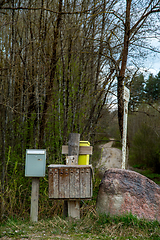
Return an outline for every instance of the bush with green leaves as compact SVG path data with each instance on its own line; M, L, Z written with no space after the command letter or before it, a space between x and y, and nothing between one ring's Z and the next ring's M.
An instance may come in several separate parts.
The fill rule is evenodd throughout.
M159 136L154 129L146 124L142 124L138 131L136 133L133 139L132 147L130 153L130 164L133 165L140 165L144 167L151 168L153 168L154 171L158 173L160 173L160 138Z

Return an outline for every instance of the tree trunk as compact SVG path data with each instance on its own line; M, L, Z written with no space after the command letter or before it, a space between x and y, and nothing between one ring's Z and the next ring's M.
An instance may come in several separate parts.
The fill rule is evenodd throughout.
M42 116L40 125L39 140L39 145L38 143L39 148L42 148L43 144L44 134L45 127L47 119L47 112L49 105L50 102L52 98L53 89L54 79L56 71L57 55L57 47L59 32L61 19L62 11L62 0L59 0L59 10L56 23L56 28L54 31L54 36L53 49L51 62L50 69L50 79L48 85L47 84L46 95L43 109Z
M118 78L117 94L118 96L118 116L119 126L121 137L122 139L123 133L123 113L124 109L123 102L123 94L124 80L126 68L128 55L129 44L130 34L130 14L131 4L131 0L127 0L126 9L126 14L125 27L124 40L124 44L122 58L122 62L120 72Z

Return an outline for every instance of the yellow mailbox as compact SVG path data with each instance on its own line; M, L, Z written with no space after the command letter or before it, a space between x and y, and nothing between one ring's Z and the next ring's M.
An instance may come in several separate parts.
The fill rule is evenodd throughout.
M89 165L89 155L88 154L84 155L81 155L80 153L78 160L78 165ZM90 143L87 141L80 141L80 146L90 146Z

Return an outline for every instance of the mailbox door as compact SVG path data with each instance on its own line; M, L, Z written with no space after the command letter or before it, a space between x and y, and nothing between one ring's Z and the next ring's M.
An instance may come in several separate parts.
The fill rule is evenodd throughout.
M27 154L26 159L26 165L25 172L25 176L30 177L44 177L45 175L45 168L46 162L45 155L39 154Z

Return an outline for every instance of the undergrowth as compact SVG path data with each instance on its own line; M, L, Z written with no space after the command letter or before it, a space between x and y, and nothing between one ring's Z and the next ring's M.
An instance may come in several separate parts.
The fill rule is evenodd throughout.
M131 214L124 215L120 216L112 216L103 214L98 216L93 207L90 207L87 214L79 220L64 219L58 216L58 215L50 219L42 220L36 223L32 223L27 220L19 220L11 218L12 219L8 218L6 222L2 224L0 229L1 233L0 237L3 239L9 238L20 239L37 239L35 238L44 239L111 239L145 239L160 240L160 224L156 221L148 221L143 219L139 219Z
M8 153L8 160L6 166L6 170L4 188L0 184L1 212L1 217L0 238L5 239L9 238L18 239L34 239L38 237L40 239L123 239L147 239L160 240L160 224L156 221L151 222L143 219L139 219L131 214L119 216L101 215L97 215L96 210L96 202L99 186L101 180L96 172L93 177L93 197L91 201L81 201L81 220L77 220L63 219L62 215L63 209L63 201L51 200L48 197L48 173L46 177L40 179L39 202L39 219L38 223L31 223L29 220L31 196L31 178L26 178L24 175L24 166L19 164L19 158L10 166L10 156ZM150 172L143 172L149 177L156 177ZM95 159L99 158L100 151L95 151ZM93 161L93 165L97 163Z

